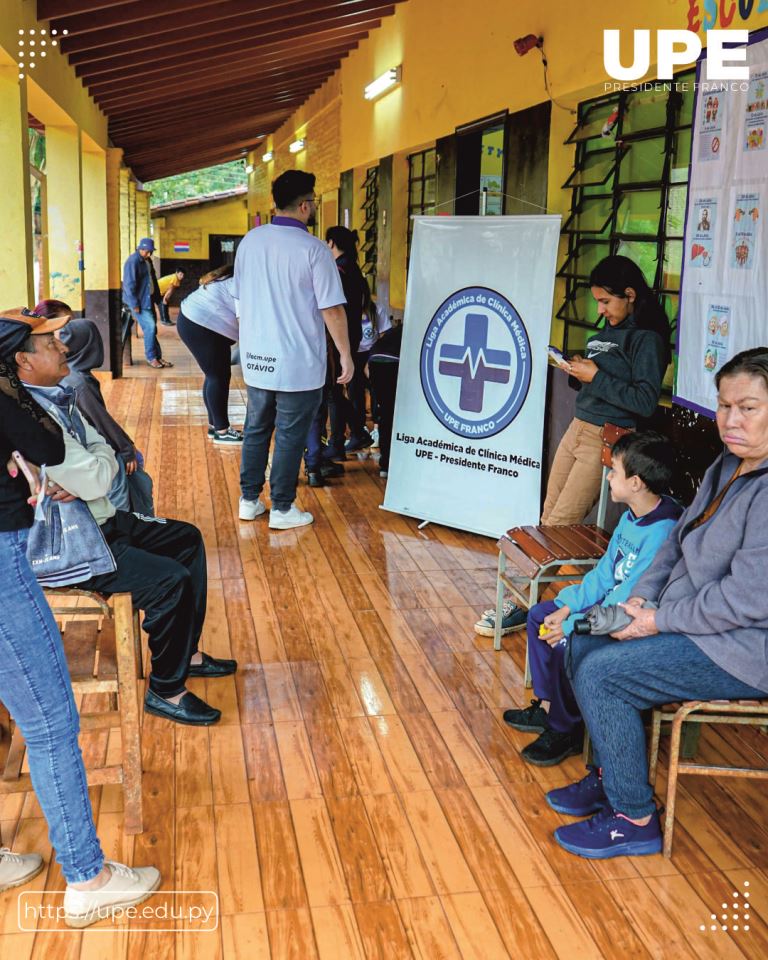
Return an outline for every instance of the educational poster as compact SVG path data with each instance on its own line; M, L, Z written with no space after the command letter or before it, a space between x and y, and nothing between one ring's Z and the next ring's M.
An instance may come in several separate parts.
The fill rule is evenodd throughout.
M753 192L747 193L737 193L731 223L731 233L729 243L729 266L739 270L751 270L755 267L757 245L759 241L759 229L761 225L760 206L760 194Z
M766 135L768 128L768 70L762 70L751 75L746 106L745 133L743 149L748 152L765 150L767 139Z
M730 307L726 305L710 304L706 316L707 334L703 365L706 372L713 375L728 355L728 341L730 330Z
M702 161L719 160L722 141L722 136L726 106L727 89L704 93L704 100L698 123L698 141L699 145L698 158Z
M716 198L710 196L694 200L692 207L692 234L688 246L688 265L695 268L710 268L714 258L715 230L718 202Z
M717 402L714 375L735 353L768 343L768 265L766 261L768 193L768 40L763 30L748 44L746 60L750 73L750 80L722 84L716 93L703 82L703 61L699 61L691 154L690 189L685 232L678 332L678 360L674 400L684 406L713 417Z
M542 474L542 450L548 346L560 225L560 216L493 216L415 217L388 479L383 509L495 537L512 526L538 523Z

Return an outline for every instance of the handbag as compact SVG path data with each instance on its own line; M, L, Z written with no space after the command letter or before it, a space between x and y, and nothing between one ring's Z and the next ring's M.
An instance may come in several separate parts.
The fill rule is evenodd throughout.
M115 560L103 534L86 503L79 499L68 502L53 501L49 495L39 497L35 510L34 521L29 533L27 544L27 558L38 583L45 587L61 587L83 582L95 576L112 573L116 570ZM41 476L41 489L45 490L45 471Z

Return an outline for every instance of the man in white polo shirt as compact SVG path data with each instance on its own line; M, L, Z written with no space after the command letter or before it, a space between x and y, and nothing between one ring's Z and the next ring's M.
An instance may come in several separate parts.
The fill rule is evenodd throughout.
M348 383L354 370L348 337L344 295L336 265L328 246L307 231L315 219L314 175L300 170L288 170L271 184L276 213L271 223L251 230L242 241L236 254L233 293L240 305L240 357L248 398L241 466L240 520L253 520L267 510L259 495L263 489L272 433L276 433L270 473L271 508L269 526L275 529L286 529L312 523L312 514L298 509L294 503L299 470L311 422L321 403L327 360L325 326L341 355L340 383Z

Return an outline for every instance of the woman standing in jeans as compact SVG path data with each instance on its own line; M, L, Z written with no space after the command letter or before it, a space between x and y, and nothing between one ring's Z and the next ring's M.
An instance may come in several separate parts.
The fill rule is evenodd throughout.
M228 415L228 404L231 375L231 348L239 336L237 304L232 292L233 266L224 265L201 277L200 287L183 300L177 318L177 328L180 338L193 355L204 374L203 396L208 415L208 435L217 445L241 445L244 433L231 427Z
M0 631L0 698L24 735L33 787L49 827L50 838L67 883L64 899L65 919L70 926L83 927L109 915L117 909L143 901L160 885L160 875L155 867L132 868L105 859L95 830L82 756L78 743L79 720L59 632L48 605L27 561L26 543L33 516L27 484L15 455L20 454L28 463L56 465L64 459L64 444L60 429L33 401L16 378L14 355L26 345L32 328L23 318L30 315L20 309L0 314L0 594L4 597ZM0 891L20 886L39 874L45 865L39 854L13 854L4 848L0 852ZM70 496L50 482L47 491L54 499L65 500ZM50 333L64 325L67 319L50 320Z

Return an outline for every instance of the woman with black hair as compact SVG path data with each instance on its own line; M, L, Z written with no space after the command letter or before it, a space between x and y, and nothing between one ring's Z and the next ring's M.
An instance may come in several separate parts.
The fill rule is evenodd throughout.
M345 308L351 349L354 361L354 375L347 387L346 396L343 387L334 383L329 393L329 410L331 433L328 446L327 456L333 459L345 459L345 453L363 449L371 445L372 439L366 428L365 369L370 350L360 352L359 348L363 333L363 323L376 318L368 284L358 264L357 233L342 226L332 226L326 232L325 239L334 256L341 280L346 300ZM349 438L345 443L346 425L351 429Z
M602 475L602 428L606 423L634 429L640 421L651 416L657 405L665 372L671 359L669 323L657 297L648 285L639 266L626 256L605 257L591 272L589 283L603 325L586 341L585 356L575 355L562 365L577 383L575 415L558 446L549 476L541 523L548 525L567 525L581 522L598 499ZM507 600L504 605L502 636L525 625L526 613ZM475 632L485 636L493 636L496 612L487 610L475 625Z

